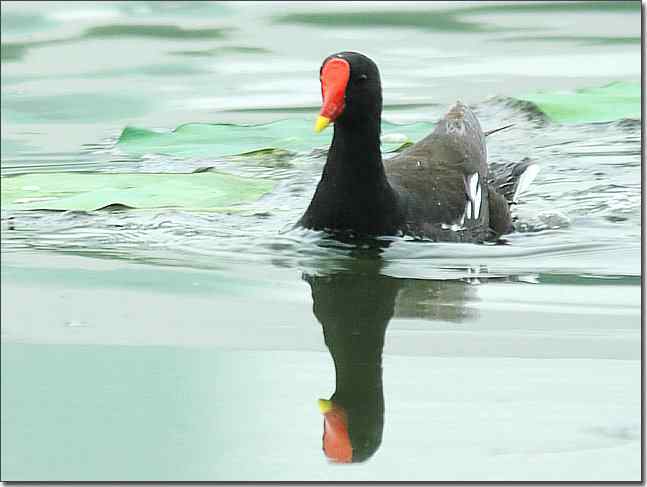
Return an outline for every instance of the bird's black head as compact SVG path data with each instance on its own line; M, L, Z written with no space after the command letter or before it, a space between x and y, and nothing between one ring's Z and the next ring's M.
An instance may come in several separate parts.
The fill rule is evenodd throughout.
M379 128L382 106L382 92L379 72L375 63L367 57L359 53L353 52L340 52L327 57L322 64L320 71L320 75L323 103L315 128L317 132L321 131L331 122L349 126L373 125L377 122Z

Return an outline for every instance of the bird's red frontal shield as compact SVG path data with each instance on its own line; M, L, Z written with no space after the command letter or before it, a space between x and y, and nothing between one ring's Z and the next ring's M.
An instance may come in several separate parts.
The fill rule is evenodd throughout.
M346 60L339 58L333 58L325 63L321 71L321 85L323 102L321 110L315 126L315 131L319 132L341 115L344 109L345 101L345 92L350 76L350 64Z

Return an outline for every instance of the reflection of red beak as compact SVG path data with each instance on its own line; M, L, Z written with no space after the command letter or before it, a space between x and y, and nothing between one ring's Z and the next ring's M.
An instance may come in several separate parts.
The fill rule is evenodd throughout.
M352 460L352 447L348 431L347 415L344 409L340 406L333 403L332 401L320 399L319 404L320 409L324 416L323 450L326 456L332 461L342 463L350 463Z
M325 63L321 71L321 83L323 102L319 116L315 124L315 131L320 132L339 117L344 110L345 102L345 93L350 75L350 64L346 60L339 58L333 58Z

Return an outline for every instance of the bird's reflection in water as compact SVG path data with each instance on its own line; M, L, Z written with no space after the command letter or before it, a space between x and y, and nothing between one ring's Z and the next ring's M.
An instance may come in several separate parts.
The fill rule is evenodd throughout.
M463 305L476 290L464 281L431 281L393 278L379 274L383 260L377 259L355 259L345 270L325 275L304 274L304 278L311 286L314 314L322 326L325 342L333 358L336 377L336 390L329 400L319 399L319 406L324 417L323 450L329 460L342 463L363 462L372 456L381 445L384 421L384 401L382 375L382 354L387 325L393 316L449 321L462 321L476 311Z

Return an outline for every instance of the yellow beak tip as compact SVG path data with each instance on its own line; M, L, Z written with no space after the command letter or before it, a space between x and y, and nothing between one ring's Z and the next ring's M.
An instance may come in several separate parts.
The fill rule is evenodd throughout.
M322 131L329 125L331 121L329 118L322 116L318 116L318 117L315 123L314 130L316 133L320 133Z
M318 403L318 404L320 411L322 414L326 414L328 412L332 409L332 403L330 400L320 399L319 398Z

